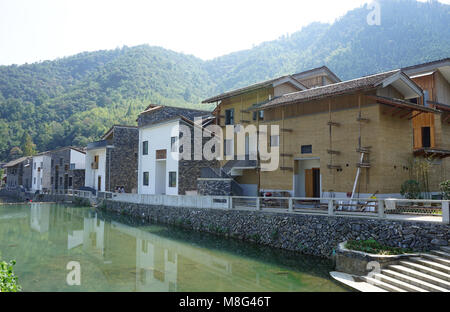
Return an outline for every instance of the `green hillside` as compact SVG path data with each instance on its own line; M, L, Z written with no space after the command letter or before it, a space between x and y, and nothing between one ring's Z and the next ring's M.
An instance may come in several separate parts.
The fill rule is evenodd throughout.
M280 75L297 72L319 66L326 65L342 78L346 79L450 56L450 6L435 2L423 3L410 0L383 0L381 4L381 26L369 26L366 21L368 10L364 7L350 11L333 24L314 23L289 36L261 44L252 49L236 52L208 61L161 48L144 45L113 50L84 53L56 60L18 66L0 66L0 160L7 160L20 154L18 147L23 151L30 151L30 141L26 134L30 135L38 151L69 145L83 146L89 142L96 139L114 123L134 124L137 114L149 103L205 108L200 102L205 97Z

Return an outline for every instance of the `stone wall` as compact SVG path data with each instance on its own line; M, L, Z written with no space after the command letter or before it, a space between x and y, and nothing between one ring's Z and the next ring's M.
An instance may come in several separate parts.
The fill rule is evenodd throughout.
M196 160L180 160L178 164L179 165L178 172L178 195L185 195L187 191L194 190L198 191L197 184L197 179L201 177L201 168L210 167L218 167L218 161Z
M115 188L122 185L127 193L137 192L137 174L138 164L137 160L139 135L137 128L115 126L112 142L115 148L107 148L106 155L106 165L105 190L108 191L114 192ZM109 178L109 173L112 176Z
M254 242L263 245L324 257L330 257L338 244L344 241L354 239L366 239L373 238L385 245L399 247L407 247L417 251L422 251L436 248L441 245L448 245L450 241L450 226L438 223L400 221L332 216L278 213L272 212L227 210L221 209L201 209L174 207L154 206L113 201L107 201L104 209L122 214L127 214L140 219L144 222L158 222L168 224L174 224L186 228Z
M232 190L231 186L232 180L230 179L198 179L197 184L198 194L205 196L232 196Z

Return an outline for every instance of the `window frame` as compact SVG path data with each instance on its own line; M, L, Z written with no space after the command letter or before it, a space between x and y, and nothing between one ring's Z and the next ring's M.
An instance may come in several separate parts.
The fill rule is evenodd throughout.
M169 177L168 182L168 187L173 188L175 188L177 185L177 172L175 171L169 171L168 173Z
M144 171L143 174L143 186L149 186L149 171Z
M147 141L143 141L142 144L142 155L147 155L149 154L148 147L149 147L148 140Z

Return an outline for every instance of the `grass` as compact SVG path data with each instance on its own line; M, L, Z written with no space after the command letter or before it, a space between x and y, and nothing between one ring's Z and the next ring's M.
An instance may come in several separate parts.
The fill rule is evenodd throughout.
M404 248L392 247L384 245L380 243L373 239L366 240L349 240L345 246L347 249L365 252L367 253L381 255L396 255L408 253L412 253L412 250L408 248Z

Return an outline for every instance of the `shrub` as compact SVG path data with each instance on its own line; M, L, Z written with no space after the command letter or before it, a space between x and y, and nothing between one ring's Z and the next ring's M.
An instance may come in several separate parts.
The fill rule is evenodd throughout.
M345 247L348 249L353 250L360 251L372 254L387 255L396 255L400 254L409 253L413 251L411 249L399 248L395 247L385 246L373 239L366 240L352 240L348 241Z
M419 182L415 180L407 180L402 184L400 194L407 199L419 199L421 191Z
M15 275L13 271L13 266L17 263L13 260L9 263L0 261L0 292L17 292L23 290L20 288L22 287L17 284L17 278Z
M450 180L447 180L440 183L440 189L442 193L442 196L444 200L449 200L450 198Z

